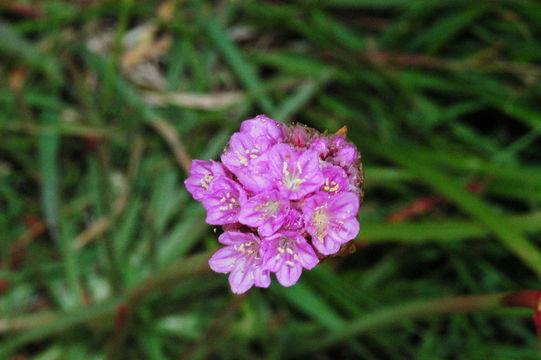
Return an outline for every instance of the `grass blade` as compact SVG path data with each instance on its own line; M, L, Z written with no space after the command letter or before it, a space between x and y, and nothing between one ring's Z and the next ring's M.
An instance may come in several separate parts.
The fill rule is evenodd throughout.
M58 238L58 226L59 222L58 218L59 208L59 168L58 164L59 138L58 134L51 130L45 130L40 134L38 143L39 151L39 155L40 173L42 178L41 189L42 205L49 231L54 238ZM48 113L43 116L43 124L54 124L56 117L54 114Z
M492 207L481 199L471 194L460 184L450 179L447 175L432 167L410 153L407 146L393 146L386 143L384 147L370 139L364 139L363 144L371 149L417 174L419 179L458 205L464 211L484 225L497 236L501 243L522 260L535 273L541 277L541 254L538 248L519 232L512 228L508 223L506 217L502 216Z
M208 34L218 48L222 53L240 80L249 91L251 95L255 98L262 110L272 117L275 112L275 108L272 102L264 90L261 82L258 77L255 67L244 59L244 57L230 38L225 29L220 25L216 19L211 19L207 25Z

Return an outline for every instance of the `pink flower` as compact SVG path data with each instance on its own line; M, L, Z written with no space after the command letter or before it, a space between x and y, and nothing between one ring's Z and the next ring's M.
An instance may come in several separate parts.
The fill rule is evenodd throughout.
M303 268L309 270L313 268L318 264L319 260L314 251L305 238L301 236L298 232L289 231L279 232L269 237L265 238L262 247L265 267L269 270L276 273L276 276L280 284L284 286L292 286L299 280Z
M241 133L234 133L229 142L227 151L222 154L221 159L223 163L229 170L235 174L242 170L244 170L272 145L271 139L264 136L256 137Z
M343 135L339 134L335 134L333 135L332 135L328 138L329 142L329 147L330 145L331 149L335 151L344 145L348 143L347 139Z
M356 148L351 144L344 144L338 149L334 155L334 162L343 167L351 166L357 163L359 159L359 154Z
M360 165L360 155L355 146L346 139L343 131L339 134L327 135L302 125L287 126L262 115L242 122L239 132L233 134L225 151L221 156L221 162L194 160L185 183L187 189L195 199L201 202L207 211L206 222L213 225L222 225L224 233L219 237L219 241L226 246L216 252L208 262L213 271L229 274L229 281L233 292L239 294L245 292L253 286L268 287L270 283L270 272L275 272L278 282L284 286L291 286L299 280L303 269L311 269L318 264L320 255L331 255L337 253L342 245L355 238L359 230L359 224L356 218L362 194L363 177Z
M312 132L310 132L306 126L301 125L297 124L288 129L287 134L287 143L294 147L302 149L307 149L311 141Z
M218 177L213 183L212 187L205 197L202 200L203 205L207 211L206 223L214 225L219 225L232 224L238 222L238 215L242 205L246 200L246 193L240 185L231 179L223 177Z
M315 152L319 155L321 159L324 159L329 153L329 146L328 141L326 138L319 136L321 137L316 137L310 144L310 145L309 149Z
M335 194L339 192L347 191L349 188L348 177L345 171L341 167L332 165L326 163L322 170L324 178L324 183L320 190L327 192L331 194Z
M262 236L270 236L279 229L283 225L290 208L289 200L283 197L276 191L268 191L252 197L243 205L239 215L239 222L245 225L253 227L258 229L258 233Z
M257 192L263 189L270 189L274 186L268 175L267 163L259 161L261 156L266 152L273 143L274 140L266 136L253 137L244 133L234 133L229 143L227 151L222 154L221 159L223 163L230 171L236 175L240 183L247 189L253 192Z
M284 137L284 125L275 121L264 115L259 115L255 117L255 118L243 121L240 127L240 133L247 134L253 138L257 138L263 136L268 139L270 139L273 145L277 143L282 141Z
M268 167L271 175L280 192L284 196L291 200L297 200L310 193L319 189L324 182L324 178L319 166L319 158L316 153L311 151L297 152L289 145L285 144L277 144L270 149L267 155Z
M301 212L293 208L291 208L288 213L284 221L282 228L284 230L301 230L303 227L303 220Z
M195 200L201 200L206 196L216 177L222 176L226 176L225 169L222 164L214 161L192 160L189 176L184 183L188 192L192 195Z
M363 180L363 176L361 170L357 164L350 166L346 168L346 172L348 177L349 185L349 189L350 191L362 193Z
M353 239L358 234L359 228L359 224L356 218L359 207L359 198L357 194L350 192L345 192L330 196L325 193L319 193L306 200L303 205L303 212L306 231L312 236L312 244L322 255L330 255L335 253L339 250L341 245Z
M219 236L219 242L227 246L220 249L209 259L209 265L213 271L220 273L230 273L229 277L229 281L232 291L237 294L242 294L254 286L267 288L270 284L270 280L269 271L262 267L263 263L260 251L261 242L259 238L253 234L249 233L235 232L226 232Z
M357 165L357 163L360 159L360 155L356 147L351 143L342 135L334 134L329 139L330 155L326 160L345 169L350 166Z

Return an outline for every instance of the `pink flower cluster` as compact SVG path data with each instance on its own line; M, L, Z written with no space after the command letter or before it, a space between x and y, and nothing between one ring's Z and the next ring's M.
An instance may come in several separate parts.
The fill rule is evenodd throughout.
M336 254L342 245L353 239L359 231L357 216L360 202L362 183L359 152L343 135L337 134L327 136L302 125L287 126L261 115L241 123L240 131L232 135L227 148L221 157L221 162L196 160L191 163L190 175L185 181L185 186L195 199L201 202L207 211L206 222L213 225L223 225L224 232L219 236L219 242L225 246L218 250L208 262L214 272L229 273L229 281L233 292L239 294L245 292L253 286L266 287L270 285L270 272L274 272L279 283L284 286L291 286L297 282L303 269L311 270L319 263L319 256Z

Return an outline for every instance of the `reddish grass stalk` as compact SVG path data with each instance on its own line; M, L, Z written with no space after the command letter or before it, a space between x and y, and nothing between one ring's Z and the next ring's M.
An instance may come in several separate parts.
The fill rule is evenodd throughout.
M502 304L509 307L519 307L528 308L534 310L533 321L536 328L538 338L541 344L541 290L524 290L520 291L514 292L506 296L502 300Z

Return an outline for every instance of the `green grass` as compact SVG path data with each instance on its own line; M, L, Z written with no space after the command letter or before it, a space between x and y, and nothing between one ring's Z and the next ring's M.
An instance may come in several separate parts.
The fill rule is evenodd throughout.
M0 292L0 358L63 359L243 359L326 358L399 359L538 359L537 340L529 309L502 309L496 301L503 292L538 288L541 270L541 111L538 106L541 93L541 6L535 0L463 1L370 0L274 2L132 1L93 1L85 3L46 0L41 2L19 1L17 6L0 5ZM205 261L218 246L216 229L205 224L203 208L184 189L186 158L216 159L241 121L262 113L287 122L300 122L329 133L348 125L348 135L362 151L366 180L357 252L346 257L331 259L303 276L294 288L254 289L241 298L230 293L226 276L211 273ZM438 199L437 206L395 224L388 219L422 199ZM149 103L149 95L194 94L198 101ZM466 188L479 183L481 191L473 193Z

